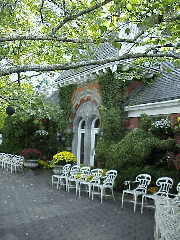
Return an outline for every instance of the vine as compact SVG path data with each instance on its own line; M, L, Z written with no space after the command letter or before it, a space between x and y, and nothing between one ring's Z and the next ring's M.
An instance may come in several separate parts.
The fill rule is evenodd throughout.
M73 111L72 95L77 86L75 84L71 84L62 88L59 87L59 92L60 106L61 112L61 118L59 122L59 129L61 133L65 133L66 135L66 139L65 144L66 148L72 141L73 136L72 132L68 132L66 131L70 128L71 122L71 118ZM61 150L64 150L63 147L64 146L61 146Z
M124 134L125 127L123 122L124 118L124 111L123 107L125 102L127 85L127 82L120 80L118 73L113 73L109 68L106 73L102 76L98 76L98 81L100 85L100 89L102 96L102 103L100 109L101 121L100 132L99 136L103 131L103 139L100 140L100 136L97 143L96 150L96 155L99 161L106 164L109 158L109 154L110 150L112 144L117 143L123 138Z

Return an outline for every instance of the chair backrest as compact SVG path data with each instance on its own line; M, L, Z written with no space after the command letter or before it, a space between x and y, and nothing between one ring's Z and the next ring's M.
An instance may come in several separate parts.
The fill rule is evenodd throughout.
M91 172L91 176L92 174L94 178L94 176L97 177L102 177L103 173L103 169L92 169Z
M160 187L159 191L154 194L155 195L164 196L168 196L169 191L170 187L171 189L173 185L173 180L171 178L167 177L162 177L158 179L157 178L156 184L159 188Z
M151 180L151 176L148 174L139 174L136 178L135 183L136 181L139 185L135 188L137 189L134 190L139 191L146 193L147 191L147 186L150 184Z
M75 178L79 172L80 170L80 166L78 165L74 165L76 166L71 167L71 169L69 173L70 175L70 177Z
M106 172L105 178L103 182L103 186L109 187L113 187L115 179L117 175L117 171L115 170L110 170Z
M179 196L180 196L180 182L178 183L176 188Z
M71 164L66 164L65 166L64 164L62 171L62 175L60 176L68 176L71 168Z
M91 183L95 183L99 184L100 182L100 178L102 177L103 173L103 169L92 169L91 172L92 177L93 176L91 180L90 181Z
M80 173L88 175L90 174L90 167L84 167L80 168Z
M71 164L67 164L63 166L63 171L70 171L71 168Z

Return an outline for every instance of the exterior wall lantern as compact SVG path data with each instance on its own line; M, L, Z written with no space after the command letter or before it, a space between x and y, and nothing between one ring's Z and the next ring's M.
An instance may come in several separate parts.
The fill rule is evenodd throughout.
M59 131L57 134L57 140L59 144L61 142L64 147L65 145L66 138L65 133L63 133L61 134Z
M6 109L6 113L10 116L14 114L15 113L15 109L11 106L8 106Z

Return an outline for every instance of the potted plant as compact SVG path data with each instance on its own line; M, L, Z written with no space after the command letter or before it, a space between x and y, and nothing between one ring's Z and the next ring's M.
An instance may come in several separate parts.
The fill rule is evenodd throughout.
M41 152L36 149L32 148L28 148L30 149L26 149L21 152L21 155L24 156L24 166L26 167L33 168L38 166L39 165L38 160L40 157L41 159Z
M53 170L55 174L61 174L63 166L66 164L74 164L78 161L77 160L73 153L67 151L63 151L61 152L60 152L53 156L53 164L54 168Z

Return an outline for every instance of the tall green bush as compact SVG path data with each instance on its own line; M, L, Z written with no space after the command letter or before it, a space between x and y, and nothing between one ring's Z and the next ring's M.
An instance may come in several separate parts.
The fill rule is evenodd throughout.
M118 144L114 144L111 149L111 156L108 162L108 167L111 168L118 169L116 170L121 171L128 168L132 166L139 166L139 167L143 165L154 165L158 163L162 158L168 150L172 148L172 144L171 140L160 140L157 138L153 136L153 134L142 129L136 129L131 132L124 137Z

